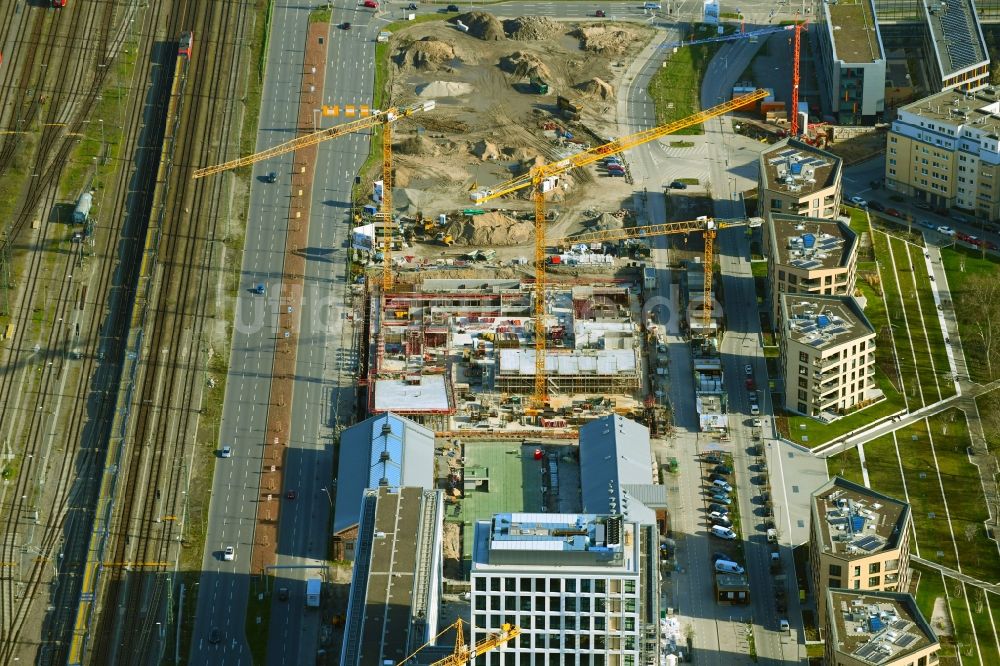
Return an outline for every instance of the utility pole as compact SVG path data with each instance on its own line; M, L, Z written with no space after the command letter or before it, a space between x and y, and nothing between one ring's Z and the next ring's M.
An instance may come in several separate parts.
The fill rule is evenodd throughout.
M10 269L10 251L9 236L5 232L0 239L0 290L2 290L2 297L0 297L0 315L6 316L10 314L9 301L9 290L11 286Z

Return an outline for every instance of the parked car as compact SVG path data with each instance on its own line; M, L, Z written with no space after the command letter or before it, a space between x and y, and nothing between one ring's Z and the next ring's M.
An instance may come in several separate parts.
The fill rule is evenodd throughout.
M751 403L750 406L750 412L752 416L758 416L760 413L760 409L757 403Z
M741 575L745 572L744 568L735 562L728 560L719 560L714 563L714 567L716 572L722 573L737 574Z
M292 500L296 499L297 495L297 491L293 489L289 489L286 493L285 495L286 499L291 500Z
M720 481L726 482L726 479L725 475L717 473L713 473L709 476L709 480L713 482Z
M937 225L932 222L925 220L921 220L916 223L920 226L932 230L937 230Z
M732 486L724 480L720 479L716 479L711 481L711 486L716 489L723 491L727 493L732 493Z
M762 422L760 418L756 418L752 419L752 426L756 428L760 428L762 426Z
M928 203L923 201L918 200L913 204L915 208L922 210L931 210L932 206Z
M716 502L720 503L724 505L730 505L732 501L728 494L721 492L716 492L711 495L711 499Z
M752 378L748 378L745 382L746 388L749 390L755 390L756 388L755 382Z
M688 188L687 184L677 180L670 182L670 188L674 189L683 190Z
M868 203L868 209L880 212L884 212L886 209L885 205L877 201L873 201Z
M379 5L377 1L375 0L364 0L363 5L366 8L370 8L377 9Z
M446 11L449 12L459 12L460 10L458 6L453 4L447 6Z
M713 453L709 453L704 458L705 462L711 464L721 464L723 461L720 455Z
M714 468L714 472L720 474L729 475L733 473L733 469L723 464L719 464Z
M713 553L712 557L713 563L722 560L727 561L731 561L731 556L726 553L719 551Z
M736 533L730 528L719 525L712 526L710 531L713 536L728 540L736 540Z
M849 201L856 206L862 208L866 208L868 205L865 199L859 196L851 196Z
M721 525L727 527L731 527L732 523L728 516L722 514L718 512L712 512L709 514L709 518L714 524Z
M748 392L748 401L752 404L753 404L757 403L758 397L756 391L751 391L753 392Z
M940 233L949 236L955 236L956 233L955 230L950 227L945 225L941 225L935 229Z
M729 511L728 507L720 503L713 502L709 504L708 508L710 512L717 512L723 515L728 515Z
M884 210L885 214L889 216L898 217L902 217L902 214L897 209L889 207Z
M405 8L409 11L413 11L418 9L418 7L416 3L411 3Z
M744 368L745 374L747 377L751 377L753 374L753 368L751 364L746 364Z

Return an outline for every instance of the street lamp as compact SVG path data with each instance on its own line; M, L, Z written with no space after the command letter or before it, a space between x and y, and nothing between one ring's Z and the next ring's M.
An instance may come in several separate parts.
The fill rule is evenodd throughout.
M332 497L328 488L327 487L324 487L320 488L321 493L322 491L327 496L330 506L331 510L333 508L333 504Z

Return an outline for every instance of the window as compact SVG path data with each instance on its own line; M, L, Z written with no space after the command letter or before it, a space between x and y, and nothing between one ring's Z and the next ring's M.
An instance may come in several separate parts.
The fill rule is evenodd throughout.
M591 609L591 599L588 597L581 597L580 600L580 611L585 613L589 613Z
M486 591L486 579L481 577L475 579L475 587L476 591Z
M800 363L808 363L809 359L809 358L808 354L804 352L800 352L799 355L799 359Z
M512 611L516 609L516 601L517 597L513 595L505 597L504 605L504 609L508 611Z
M515 578L506 578L504 581L504 587L505 591L510 592L515 592L516 582Z
M853 589L856 589L854 590L860 589L860 580L855 580L853 584Z
M798 386L801 388L808 388L808 382L807 378L803 377L799 377L798 382Z
M592 581L589 579L583 579L580 584L580 589L581 593L586 594L591 593L591 589Z
M576 593L576 579L568 579L566 582L566 593Z
M771 199L771 208L774 210L781 210L782 206L781 203L782 203L780 199Z
M594 580L594 592L600 594L604 594L606 590L606 581L602 579Z
M494 578L490 580L490 589L495 592L499 592L501 588L501 582L499 578Z
M877 576L873 577L869 577L868 582L868 588L877 588L880 583L880 578Z
M808 399L808 396L807 391L803 390L799 390L798 393L798 399L804 401Z
M475 605L476 610L480 610L485 611L486 609L487 598L481 595L477 595Z
M806 403L800 402L797 405L797 411L800 413L804 414L808 413L808 409Z
M532 588L531 587L531 578L520 578L520 592L530 592Z
M624 620L624 631L631 632L635 630L635 619L627 616Z
M829 585L827 585L831 588L840 588L842 584L841 579L837 578L832 578L830 579L829 580Z
M805 365L800 365L799 368L799 373L797 373L801 376L808 376L808 369Z
M564 597L564 607L566 611L571 612L576 612L577 606L577 599L574 597Z
M624 592L627 594L635 594L635 580L625 580L624 587Z
M634 613L636 610L636 603L635 599L626 599L624 604L625 612L630 613Z
M869 565L869 574L878 574L881 569L881 562L874 562Z

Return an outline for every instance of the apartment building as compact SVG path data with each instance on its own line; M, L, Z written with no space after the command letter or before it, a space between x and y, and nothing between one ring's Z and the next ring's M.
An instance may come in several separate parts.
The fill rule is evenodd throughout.
M508 622L521 628L522 634L502 650L495 650L475 659L474 664L522 666L547 665L638 666L657 651L658 605L657 528L626 521L621 515L508 513L495 515L491 521L479 521L475 527L471 572L472 594L472 642L478 641Z
M833 111L841 125L873 124L881 120L885 105L886 71L886 56L871 0L842 0L836 3L822 3L817 34L818 47L817 51L820 80L826 87L833 104Z
M938 663L939 642L935 632L919 610L913 597L909 594L885 592L856 592L848 590L828 590L822 599L827 621L824 629L826 635L824 661L827 666L932 666Z
M780 333L779 357L785 392L785 409L801 414L830 420L869 403L882 395L874 381L876 333L853 296L829 296L785 294L780 296L780 315L777 329Z
M891 592L907 588L911 512L908 504L835 476L813 493L811 504L810 545L810 573L815 599L823 600L828 590L841 589L855 593L859 590ZM826 605L819 602L820 626L824 626Z
M787 213L817 218L834 219L838 215L841 198L842 160L837 156L794 139L789 138L780 141L761 153L759 160L758 191L758 215L767 219L771 213Z
M885 183L888 190L925 201L937 208L954 207L974 212L977 216L992 220L1000 218L1000 95L996 87L987 87L972 94L952 90L933 95L900 108L887 136L886 170Z
M858 251L857 234L844 222L788 214L772 213L764 226L764 244L767 254L772 323L779 319L779 299L782 294L834 295L853 295L855 287L857 257Z

